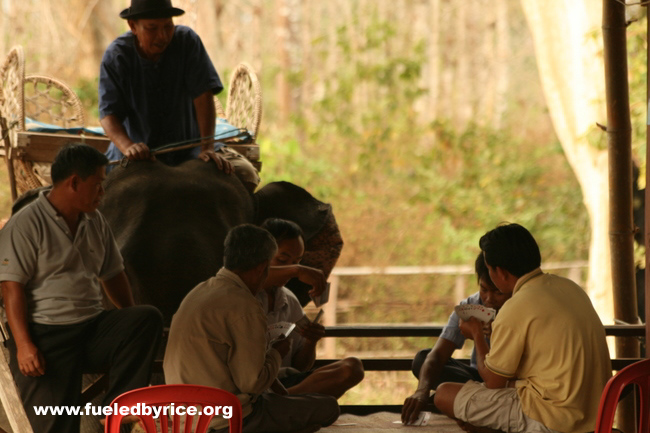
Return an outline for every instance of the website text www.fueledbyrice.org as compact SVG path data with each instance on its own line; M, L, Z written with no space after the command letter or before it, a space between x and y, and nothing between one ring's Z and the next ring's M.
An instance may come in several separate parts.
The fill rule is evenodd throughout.
M232 406L205 406L201 408L194 406L175 406L173 403L166 406L150 406L145 403L140 403L130 406L121 406L116 403L109 406L96 406L88 403L84 406L34 406L35 415L66 415L107 416L111 415L134 416L141 416L139 415L152 416L155 420L162 415L167 416L172 416L177 415L182 416L209 415L221 416L226 419L232 418Z

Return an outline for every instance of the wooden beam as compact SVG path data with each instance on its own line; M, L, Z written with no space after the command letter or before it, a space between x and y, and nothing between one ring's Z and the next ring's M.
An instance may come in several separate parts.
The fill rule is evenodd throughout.
M426 326L418 325L341 325L333 327L325 327L326 337L399 337L408 336L431 337L438 337L441 333L444 327L439 325ZM645 330L645 325L604 325L606 335L620 337L643 337Z
M83 143L91 146L103 153L107 150L110 141L107 137L97 136L86 136L58 133L42 133L26 131L17 132L18 136L16 146L18 157L26 161L35 162L51 163L61 147L68 143Z

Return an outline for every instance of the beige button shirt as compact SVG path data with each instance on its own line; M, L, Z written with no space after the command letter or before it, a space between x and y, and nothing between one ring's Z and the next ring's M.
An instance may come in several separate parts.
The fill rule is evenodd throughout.
M280 353L274 349L266 350L266 340L267 320L259 302L237 275L223 267L216 276L200 284L187 294L172 320L163 366L167 384L199 384L223 389L237 395L241 402L244 417L252 412L251 403L259 394L268 389L276 377L281 361ZM216 416L211 423L211 428L224 428L228 420Z

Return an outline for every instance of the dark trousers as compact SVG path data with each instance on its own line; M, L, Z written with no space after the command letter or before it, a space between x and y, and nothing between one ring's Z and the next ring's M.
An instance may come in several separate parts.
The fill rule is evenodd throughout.
M447 382L464 383L470 380L481 382L484 382L477 369L451 358L445 365L438 380L432 385L434 388L441 383ZM412 371L416 378L419 378L420 371L425 360L431 349L425 349L417 353L412 364Z
M148 386L152 362L162 337L162 316L154 306L135 306L118 310L104 311L98 316L81 323L72 325L55 325L29 324L29 331L34 343L45 359L45 375L38 377L27 377L20 372L16 357L16 348L14 340L10 338L10 369L20 393L29 420L35 432L70 433L79 432L81 417L72 415L35 415L34 406L81 406L82 373L109 373L109 386L101 405L109 405L114 398L128 390Z
M262 433L271 432L276 433L293 432L316 426L325 427L330 425L338 419L340 411L336 398L321 394L282 395L266 392L258 396L257 400L253 403L252 412L243 419L243 433ZM210 429L209 433L228 433L229 427L221 429Z

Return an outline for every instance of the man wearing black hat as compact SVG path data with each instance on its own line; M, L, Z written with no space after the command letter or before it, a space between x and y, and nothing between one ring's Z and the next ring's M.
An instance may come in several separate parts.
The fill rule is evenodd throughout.
M107 153L108 159L120 159L123 155L135 160L151 159L150 151L167 144L213 136L215 128L215 112L213 96L223 90L223 85L198 35L187 26L175 26L171 18L184 14L183 10L172 6L171 0L132 0L131 6L120 13L120 17L128 20L130 31L120 36L107 48L101 64L99 86L99 107L101 123L112 143ZM207 162L213 159L219 168L228 173L234 171L249 189L254 189L259 181L258 173L246 159L210 139L205 141L200 148L181 150L157 156L164 164L175 165L197 156Z

